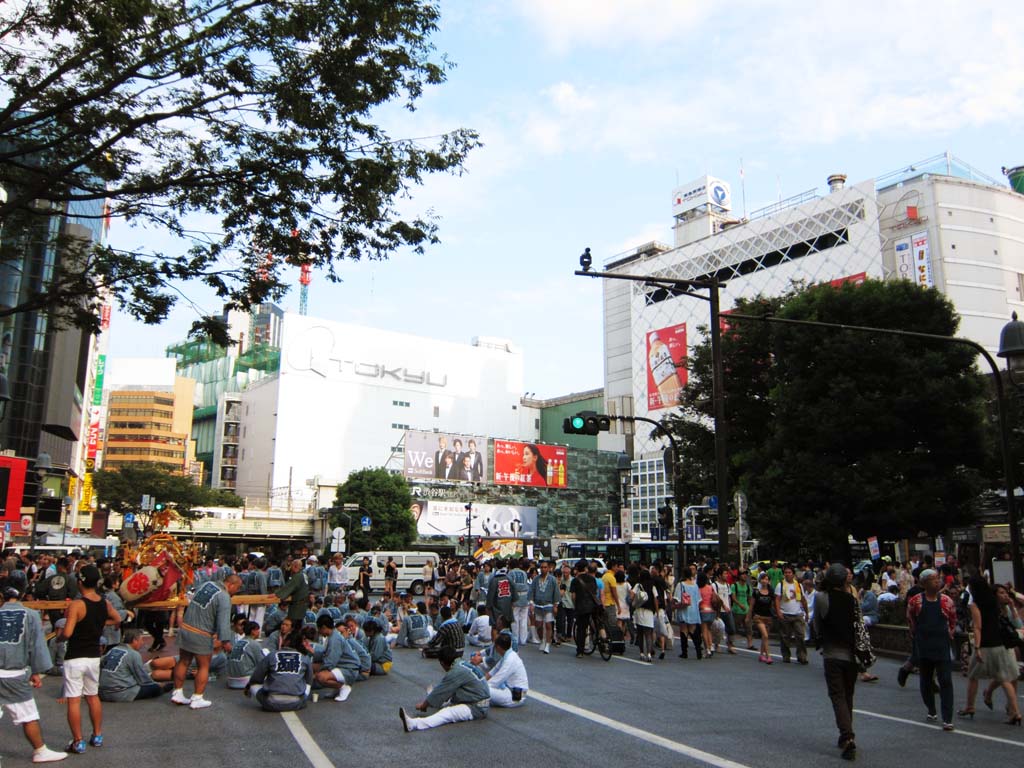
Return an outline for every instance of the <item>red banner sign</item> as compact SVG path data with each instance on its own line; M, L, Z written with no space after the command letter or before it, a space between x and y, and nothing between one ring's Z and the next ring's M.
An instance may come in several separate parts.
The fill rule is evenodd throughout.
M648 332L646 337L647 367L647 403L649 411L673 407L678 404L681 391L687 382L687 373L685 362L687 357L686 338L686 323Z

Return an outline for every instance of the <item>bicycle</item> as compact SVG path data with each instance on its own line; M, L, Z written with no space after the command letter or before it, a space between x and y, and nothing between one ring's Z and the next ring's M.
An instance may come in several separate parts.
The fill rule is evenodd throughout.
M603 660L609 661L612 656L611 644L604 624L603 615L595 613L591 615L583 652L587 655L592 655L596 649Z

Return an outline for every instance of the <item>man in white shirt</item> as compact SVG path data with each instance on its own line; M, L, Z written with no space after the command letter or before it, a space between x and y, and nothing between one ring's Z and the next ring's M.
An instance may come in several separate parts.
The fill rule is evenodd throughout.
M468 643L472 646L482 647L490 644L492 639L490 618L486 606L481 606L479 610L479 615L473 620L467 637Z
M805 639L806 624L809 610L801 585L796 581L794 569L790 564L783 567L783 581L775 588L775 609L780 625L781 649L784 663L789 663L791 659L791 650L795 647L798 662L804 665L808 663Z
M511 650L512 638L506 634L499 634L494 642L495 652L499 657L498 661L486 676L490 690L490 701L493 706L509 708L521 706L525 701L529 686L528 679L524 664L516 651Z

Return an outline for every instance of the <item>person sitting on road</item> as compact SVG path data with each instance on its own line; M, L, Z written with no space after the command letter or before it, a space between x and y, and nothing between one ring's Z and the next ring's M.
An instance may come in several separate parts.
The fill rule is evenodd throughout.
M491 634L491 623L486 606L479 607L479 614L473 621L470 626L467 640L471 646L486 646L492 641Z
M396 641L396 646L401 647L423 649L428 645L433 633L429 617L427 615L427 608L425 602L420 602L416 609L411 609L402 621Z
M344 637L333 624L329 616L318 618L317 629L321 643L324 647L322 662L314 666L317 685L337 692L334 701L343 702L348 698L352 690L351 685L359 680L360 661L358 655L352 650Z
M148 665L143 662L140 652L143 642L142 632L137 629L124 630L122 642L110 649L101 659L99 686L99 698L105 702L128 702L159 697L163 693L170 691L174 684L170 683L173 666L173 660L168 659L171 663L164 662L163 682L156 681Z
M371 618L366 621L364 628L366 635L366 648L371 660L370 676L386 675L390 672L393 660L391 649L385 637L381 632L379 623Z
M252 673L261 658L269 653L259 642L260 625L253 621L247 621L244 626L245 632L244 636L234 642L226 663L227 687L233 689L244 689L247 684Z
M524 664L516 651L511 650L512 642L511 632L507 634L499 634L494 644L498 659L495 665L486 675L489 684L491 705L508 708L521 706L524 702L529 687L528 678Z
M437 658L441 648L448 647L452 648L458 656L462 655L465 645L465 637L462 628L452 614L450 606L442 606L440 613L442 621L437 633L423 651L424 658Z
M264 711L275 712L293 711L306 708L314 677L312 661L313 645L317 635L317 629L303 627L300 632L292 635L291 646L270 653L260 659L245 689L246 695L255 697Z
M432 688L425 699L415 706L418 711L423 712L432 707L438 709L435 714L423 717L410 717L402 707L399 712L403 727L406 732L433 728L450 723L471 721L485 718L490 704L490 690L487 682L481 679L463 664L457 663L459 655L451 646L444 646L439 649L438 659L446 674L438 684Z

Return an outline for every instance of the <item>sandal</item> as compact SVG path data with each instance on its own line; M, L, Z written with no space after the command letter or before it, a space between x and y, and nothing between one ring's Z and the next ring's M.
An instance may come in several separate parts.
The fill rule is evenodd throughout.
M993 701L991 697L983 694L983 702L989 710L993 710Z

